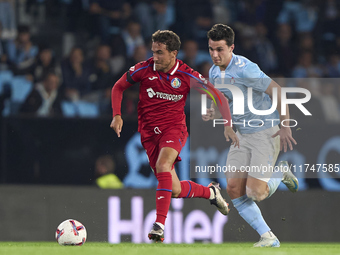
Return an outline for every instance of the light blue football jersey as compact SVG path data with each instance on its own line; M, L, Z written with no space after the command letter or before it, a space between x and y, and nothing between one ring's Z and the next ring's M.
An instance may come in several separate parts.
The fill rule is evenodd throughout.
M210 82L216 86L216 84L230 84L239 88L242 92L244 96L244 115L237 115L233 114L233 96L230 90L225 88L218 89L228 98L232 116L233 124L241 134L246 134L258 132L270 128L279 124L279 114L276 109L272 114L266 115L257 115L251 112L248 106L248 87L252 87L253 103L254 108L258 110L267 110L271 108L272 104L271 98L265 92L272 80L263 72L260 69L257 64L254 63L242 56L233 54L231 61L225 71L223 78L223 73L218 66L214 65L210 68L209 75ZM276 122L271 120L276 119Z

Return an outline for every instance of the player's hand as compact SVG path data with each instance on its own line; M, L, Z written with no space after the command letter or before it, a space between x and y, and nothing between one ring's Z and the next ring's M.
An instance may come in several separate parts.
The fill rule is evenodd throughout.
M237 146L239 149L239 139L238 137L232 128L233 127L227 126L225 126L224 134L226 138L226 141L229 142L231 138L232 142L231 145L234 145L235 148Z
M281 152L283 148L284 152L288 151L287 150L287 144L289 148L291 150L293 150L293 146L292 143L294 143L294 145L297 145L297 143L293 137L292 138L292 133L290 127L281 127L280 130L275 133L272 137L274 138L279 135L280 137L280 148Z
M116 133L118 137L120 137L120 133L122 129L123 123L123 121L120 115L115 115L113 119L110 126Z
M202 116L203 121L206 121L213 120L215 116L215 109L213 108L209 108L211 109L207 109L207 114L203 115Z

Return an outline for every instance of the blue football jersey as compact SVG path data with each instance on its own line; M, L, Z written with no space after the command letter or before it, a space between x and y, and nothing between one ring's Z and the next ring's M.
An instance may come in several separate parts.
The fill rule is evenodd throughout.
M209 78L212 84L230 84L237 87L242 91L244 98L244 114L240 115L234 113L233 93L228 88L218 88L228 99L230 108L232 115L233 124L241 134L246 134L253 133L270 128L279 124L279 114L277 110L268 115L258 115L251 112L248 105L248 88L251 87L252 91L253 107L257 110L267 110L271 108L272 104L271 98L265 92L272 80L263 72L260 69L257 64L254 63L242 56L233 54L231 61L225 71L221 71L218 66L214 65L210 68L209 74ZM274 122L273 119L277 119Z

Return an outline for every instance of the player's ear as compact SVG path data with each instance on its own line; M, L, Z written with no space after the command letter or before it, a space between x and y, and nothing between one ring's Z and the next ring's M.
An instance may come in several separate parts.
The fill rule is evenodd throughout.
M179 51L175 50L171 52L172 55L175 59L177 56L178 52Z
M235 45L233 43L229 48L231 53L232 51L233 53L233 51L235 47Z

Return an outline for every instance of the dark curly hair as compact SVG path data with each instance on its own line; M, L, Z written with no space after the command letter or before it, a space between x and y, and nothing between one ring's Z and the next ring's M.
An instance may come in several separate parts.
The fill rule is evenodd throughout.
M222 24L216 24L208 31L207 35L208 39L215 41L225 40L228 46L230 47L234 42L235 34L232 28L226 25Z
M172 31L166 30L157 30L152 36L152 42L156 42L165 44L166 45L166 49L170 52L177 50L178 52L180 49L181 43L180 39L178 35Z

